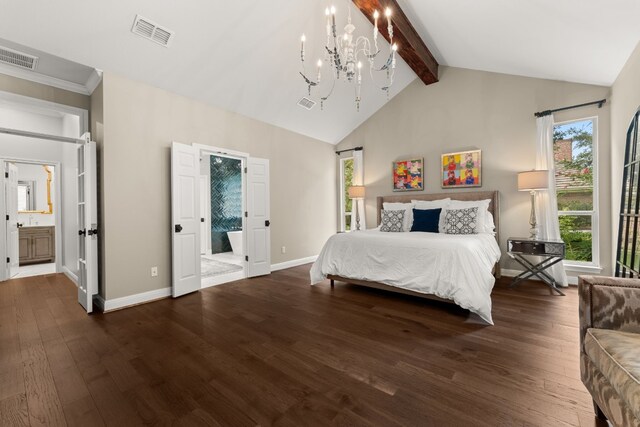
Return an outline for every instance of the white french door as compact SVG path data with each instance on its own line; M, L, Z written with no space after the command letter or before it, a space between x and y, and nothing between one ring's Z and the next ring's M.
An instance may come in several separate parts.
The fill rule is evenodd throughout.
M248 277L270 274L271 270L270 237L270 201L269 178L269 160L249 157L248 161L247 182L248 192L246 229L248 265Z
M7 241L7 271L9 279L15 277L19 272L19 239L18 216L18 167L12 163L6 163L5 184L5 198L7 213L6 229Z
M208 199L207 194L208 176L202 175L200 177L200 228L201 232L200 236L201 242L201 254L203 255L207 253L208 251L207 233L208 221L207 222L208 214L207 212L208 208L207 203Z
M97 169L96 142L88 141L77 145L78 178L77 176L78 203L78 300L88 313L92 312L92 303L93 295L97 293L98 285L98 236L97 213Z
M174 142L172 145L171 172L172 234L172 296L176 297L199 290L201 286L201 262L200 257L201 221L199 184L200 178L199 150L192 146Z

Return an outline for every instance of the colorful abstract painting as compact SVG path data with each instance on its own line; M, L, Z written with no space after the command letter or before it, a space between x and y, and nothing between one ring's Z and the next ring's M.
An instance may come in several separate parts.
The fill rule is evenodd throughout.
M443 154L441 163L442 167L442 188L453 188L476 187L481 186L481 150L472 150L460 152Z
M423 184L423 170L424 164L423 159L413 159L411 160L393 161L393 191L419 191L424 189Z

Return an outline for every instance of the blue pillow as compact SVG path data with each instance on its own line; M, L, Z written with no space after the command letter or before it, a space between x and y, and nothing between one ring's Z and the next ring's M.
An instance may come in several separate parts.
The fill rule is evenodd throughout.
M439 229L438 225L440 216L442 209L438 208L439 209L431 209L425 210L417 209L413 209L413 222L410 232L427 232L438 233Z

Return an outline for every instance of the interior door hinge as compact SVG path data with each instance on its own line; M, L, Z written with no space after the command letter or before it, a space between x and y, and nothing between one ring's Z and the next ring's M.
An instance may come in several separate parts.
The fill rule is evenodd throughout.
M244 173L246 174L248 172L248 168L246 167L244 167Z
M245 213L245 215L243 216L248 217L248 211L245 211L244 215Z
M10 263L10 259L11 258L7 257L6 262L9 263Z
M248 255L246 256L245 257L245 261L247 261L248 263L249 259Z
M8 215L6 215L6 219L7 221L10 220L10 216Z
M5 172L5 178L9 178L9 173L7 172Z

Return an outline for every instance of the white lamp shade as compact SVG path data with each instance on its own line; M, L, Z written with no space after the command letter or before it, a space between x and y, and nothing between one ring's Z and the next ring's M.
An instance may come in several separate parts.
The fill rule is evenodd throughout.
M533 170L518 173L518 191L524 191L539 190L548 189L549 185L549 170Z
M365 187L363 186L353 186L349 187L348 192L349 198L354 199L361 199L365 197Z

